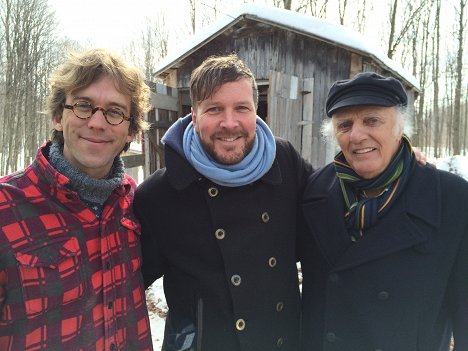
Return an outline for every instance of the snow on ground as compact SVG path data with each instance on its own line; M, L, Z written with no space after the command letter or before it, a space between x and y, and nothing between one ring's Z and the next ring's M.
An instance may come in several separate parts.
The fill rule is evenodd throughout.
M159 351L161 348L163 339L165 318L168 310L163 290L162 278L160 278L151 285L146 291L146 297L149 314L151 328L151 332L153 340L153 347L155 351Z
M164 331L164 323L168 308L167 308L162 285L162 278L154 283L151 287L147 289L146 294L149 313L151 326L151 331L153 338L153 346L155 351L159 351L161 349ZM468 180L468 156L452 156L429 161L436 165L438 169L449 171L458 175Z
M438 169L448 171L456 174L462 177L468 181L468 156L462 156L459 155L437 159L435 163Z

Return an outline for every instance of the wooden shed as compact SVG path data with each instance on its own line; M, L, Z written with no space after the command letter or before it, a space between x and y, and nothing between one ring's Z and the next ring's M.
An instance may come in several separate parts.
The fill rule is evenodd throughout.
M415 78L389 59L362 37L348 28L303 14L271 7L251 5L240 7L236 12L219 20L200 33L190 38L184 46L164 60L155 73L155 78L164 84L153 84L152 104L154 108L147 116L153 127L145 136L145 153L146 175L165 164L160 139L169 126L178 118L190 112L189 83L191 72L209 55L221 55L235 52L251 69L256 78L259 89L259 104L257 114L266 121L275 135L288 139L305 158L317 167L330 162L336 151L335 146L325 142L320 135L321 122L326 116L324 110L326 95L332 83L339 79L349 78L362 71L374 71L384 75L391 75L401 80L407 89L411 108L418 93L418 84Z

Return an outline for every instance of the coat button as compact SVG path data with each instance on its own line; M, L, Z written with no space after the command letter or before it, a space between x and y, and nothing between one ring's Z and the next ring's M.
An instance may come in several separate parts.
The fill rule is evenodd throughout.
M245 329L246 325L245 321L243 320L245 319L238 319L236 322L236 329L239 331L243 331Z
M270 257L268 261L269 266L272 268L274 268L276 266L277 262L276 258L274 257Z
M234 286L239 286L241 283L241 277L238 275L234 275L231 277L231 281Z
M336 337L335 333L331 332L328 332L326 335L326 340L329 342L334 342L336 341Z
M270 218L268 212L264 212L261 217L263 222L265 223L269 222Z
M225 230L223 229L217 229L215 232L215 237L219 240L221 240L225 238Z
M281 337L279 338L278 339L276 345L278 348L281 348L284 342L283 338Z
M389 297L389 293L386 291L382 291L377 294L379 300L384 301L388 299Z
M280 303L279 301L276 305L276 308L277 312L281 312L282 311L284 307L284 303L280 301Z
M208 189L208 193L210 197L215 197L217 196L219 192L217 188L215 187L211 187Z

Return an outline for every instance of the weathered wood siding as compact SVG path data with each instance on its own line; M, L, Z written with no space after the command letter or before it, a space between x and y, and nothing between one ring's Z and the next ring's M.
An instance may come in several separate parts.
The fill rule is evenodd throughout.
M315 166L322 166L331 161L336 151L335 146L326 143L320 135L320 127L323 119L327 118L324 110L327 93L333 82L339 79L349 78L356 73L364 70L365 65L378 66L369 58L364 58L357 54L328 42L291 31L291 30L248 19L243 19L194 52L182 61L177 63L178 69L166 78L176 84L177 88L186 90L189 86L191 72L209 55L223 55L235 52L250 68L258 81L269 82L269 101L267 121L276 135L289 139L305 158ZM284 99L285 96L296 96L296 99ZM271 106L271 98L279 99ZM298 91L286 91L292 87ZM284 79L276 79L282 74Z

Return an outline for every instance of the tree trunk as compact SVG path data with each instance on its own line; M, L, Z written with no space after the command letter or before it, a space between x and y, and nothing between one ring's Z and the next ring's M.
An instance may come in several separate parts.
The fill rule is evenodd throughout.
M466 4L466 0L460 0L459 19L458 26L458 47L456 67L456 85L455 90L453 122L452 126L453 140L452 144L453 146L453 151L454 155L459 155L461 150L460 136L461 102L461 88L463 76L463 55L464 13L465 6Z
M440 157L441 133L440 126L439 101L439 75L440 53L440 8L441 4L440 0L436 0L436 12L434 17L435 19L434 28L435 26L435 32L432 58L433 62L433 83L434 85L433 94L434 136L434 157Z

